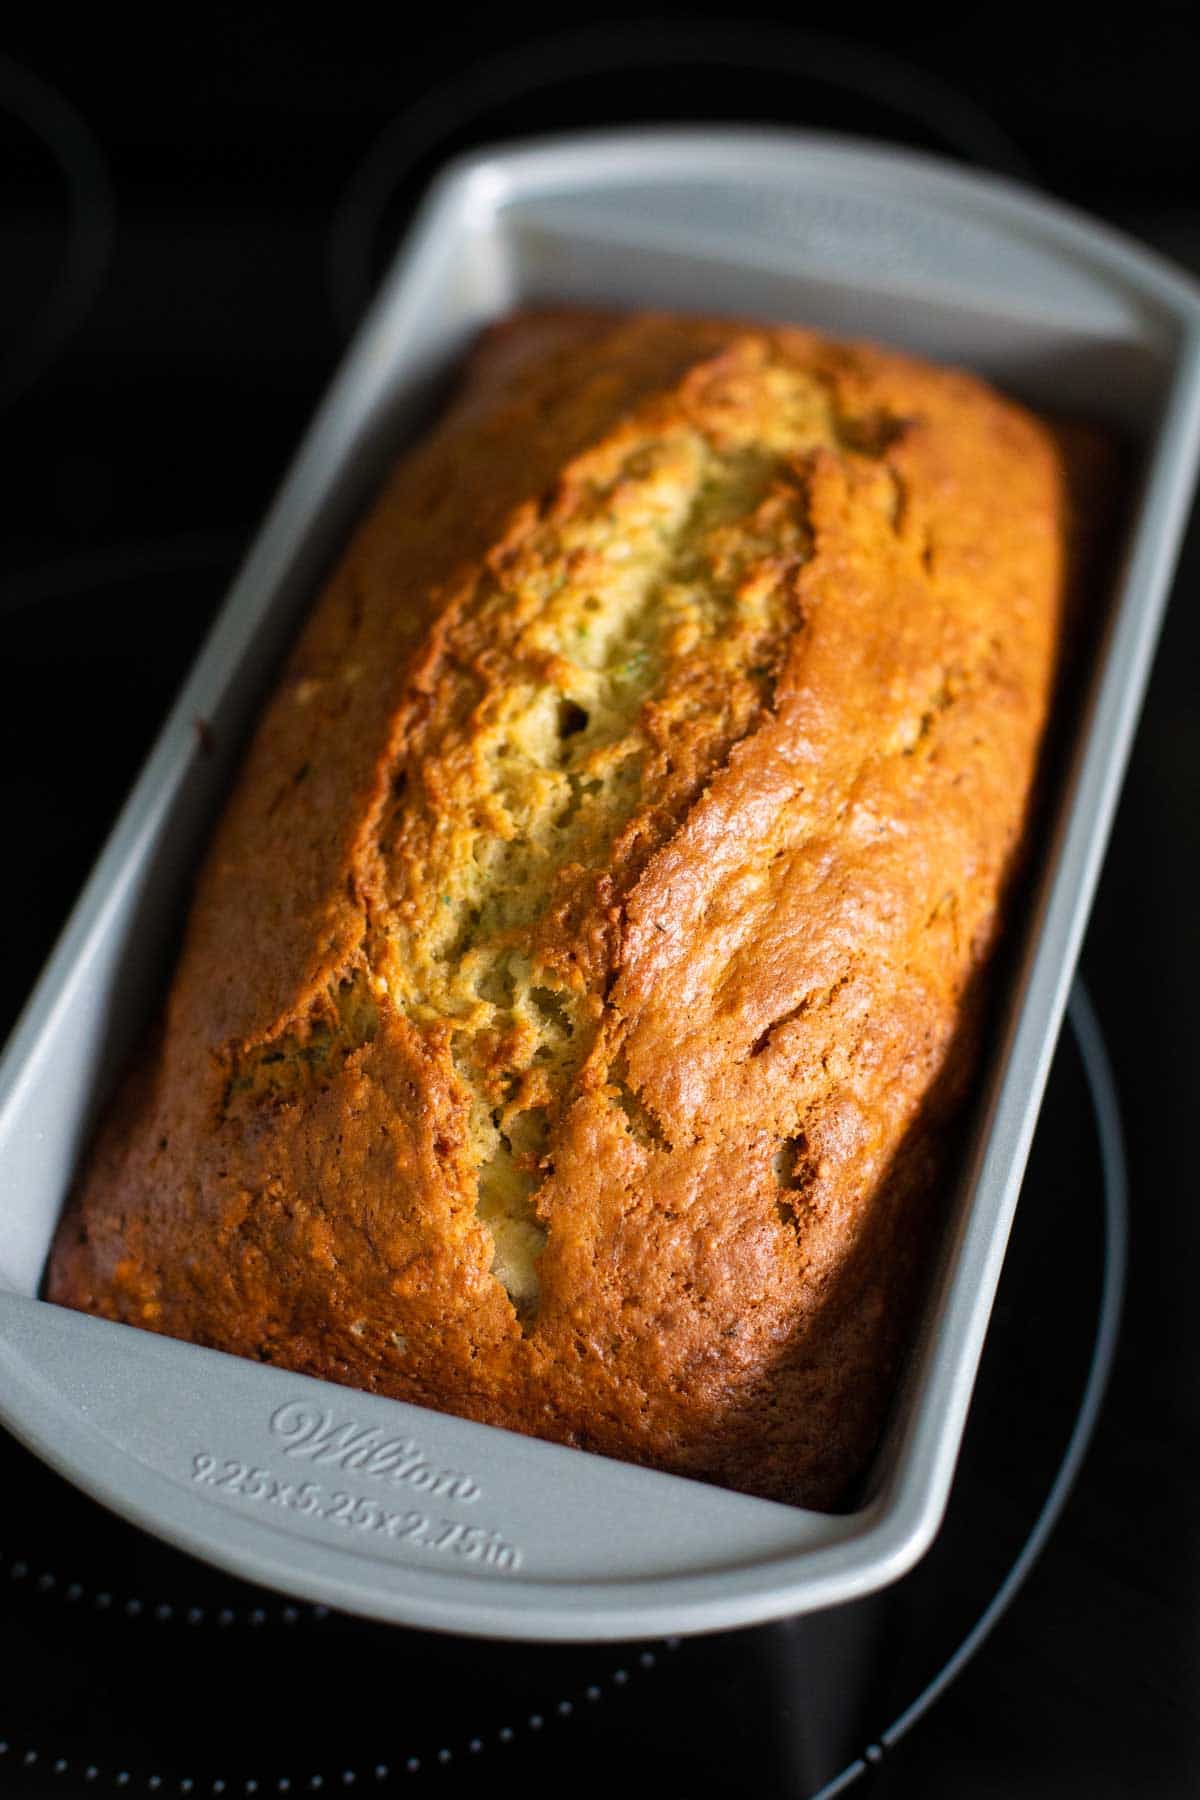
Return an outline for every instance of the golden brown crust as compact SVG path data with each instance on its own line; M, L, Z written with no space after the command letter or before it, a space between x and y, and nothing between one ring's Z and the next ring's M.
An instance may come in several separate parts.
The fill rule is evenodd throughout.
M980 985L1020 841L1054 673L1064 581L1063 473L1051 434L970 376L787 328L566 313L519 319L488 334L457 406L398 470L328 585L265 716L202 876L163 1032L114 1110L59 1234L48 1283L51 1299L349 1384L771 1496L829 1505L870 1454L927 1250L938 1147L970 1074Z

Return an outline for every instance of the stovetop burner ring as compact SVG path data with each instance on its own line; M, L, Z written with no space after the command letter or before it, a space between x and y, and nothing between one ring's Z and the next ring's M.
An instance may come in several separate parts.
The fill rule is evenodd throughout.
M166 1789L185 1795L204 1791L219 1800L224 1795L316 1793L328 1788L348 1790L373 1781L379 1785L400 1774L411 1777L483 1754L489 1748L511 1746L522 1733L537 1734L547 1725L549 1713L563 1721L603 1701L607 1689L624 1690L631 1678L631 1671L622 1664L608 1673L603 1682L591 1681L572 1697L563 1697L544 1709L531 1712L515 1725L505 1724L485 1736L474 1734L456 1748L442 1745L432 1757L410 1755L361 1769L346 1767L333 1776L319 1771L304 1777L282 1775L267 1779L251 1776L243 1778L180 1776L166 1777L154 1770L139 1780L129 1769L119 1768L111 1772L111 1786L120 1793L136 1785L155 1795ZM68 1757L58 1756L51 1761L37 1748L20 1749L9 1740L0 1738L0 1762L12 1756L21 1768L32 1771L40 1765L59 1778L76 1773L85 1783L94 1784L106 1773L102 1765L91 1761L80 1767ZM634 1659L646 1674L658 1667L659 1651L676 1652L682 1640L671 1636L655 1650L643 1649Z
M241 1623L257 1629L273 1619L288 1627L298 1624L302 1617L319 1623L329 1618L331 1609L324 1604L277 1601L273 1606L217 1607L163 1600L150 1601L135 1595L123 1599L107 1588L89 1589L76 1579L65 1583L49 1569L36 1573L25 1558L10 1559L0 1551L0 1574L6 1572L13 1583L29 1582L33 1590L48 1597L53 1596L70 1605L90 1606L94 1611L119 1613L128 1619L163 1624L183 1622L192 1627L209 1624L223 1629Z

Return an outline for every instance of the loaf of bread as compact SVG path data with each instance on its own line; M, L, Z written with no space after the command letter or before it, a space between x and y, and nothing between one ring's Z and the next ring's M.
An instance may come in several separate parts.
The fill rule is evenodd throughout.
M1064 581L1064 478L1052 432L972 376L804 331L669 317L559 312L516 317L485 334L448 416L400 465L331 577L266 711L201 876L164 1020L116 1099L60 1228L47 1281L52 1300L279 1366L773 1498L835 1505L872 1453L933 1248L943 1147L974 1071L984 972L1019 853L1057 660Z

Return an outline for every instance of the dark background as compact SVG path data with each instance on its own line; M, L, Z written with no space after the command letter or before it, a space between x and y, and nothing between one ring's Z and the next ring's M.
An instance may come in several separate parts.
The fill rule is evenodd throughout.
M1200 275L1194 8L1156 3L1080 20L1044 7L897 10L863 37L857 17L574 14L553 24L495 7L461 8L433 20L339 5L316 19L231 8L10 12L0 36L0 411L6 500L0 558L0 801L6 851L0 894L0 1031L23 999L342 349L347 331L426 176L451 150L497 137L639 119L750 119L867 133L1019 175L1152 243ZM1131 1165L1132 1248L1125 1326L1109 1400L1081 1480L1047 1552L991 1640L922 1724L854 1792L894 1795L1190 1795L1200 1790L1200 1380L1196 1287L1200 1234L1190 1142L1200 1097L1194 1024L1200 1001L1194 898L1200 873L1197 536L1192 529L1083 960L1120 1083ZM111 1790L121 1767L143 1791L161 1766L166 1790L216 1766L194 1709L222 1678L226 1722L218 1750L232 1773L292 1767L279 1714L241 1704L287 1674L290 1643L312 1639L373 1728L342 1711L302 1767L378 1752L379 1728L416 1665L403 1637L265 1607L253 1639L254 1598L152 1550L12 1451L4 1500L0 1646L15 1672L0 1703L0 1785ZM585 1726L566 1717L463 1770L425 1761L419 1779L442 1791L481 1792L502 1752L531 1789L594 1778L686 1794L809 1792L801 1764L779 1748L797 1703L795 1646L784 1631L664 1649L526 1656L446 1643L435 1653L465 1730L490 1681L513 1695L604 1689ZM1017 1245L1028 1284L1004 1289L1002 1366L983 1383L972 1432L1004 1429L979 1456L966 1561L985 1599L1064 1437L1096 1287L1095 1167L1078 1073L1065 1049L1030 1181L1044 1212ZM917 1637L953 1647L957 1574L928 1584ZM372 166L390 171L375 237L338 233ZM91 1602L111 1591L168 1595L159 1635ZM195 1637L173 1629L194 1592L208 1609ZM1059 1381L1063 1389L1028 1443L1020 1430ZM68 1562L80 1576L91 1611L62 1598ZM68 191L82 207L82 229L69 230ZM204 1637L223 1606L237 1617Z

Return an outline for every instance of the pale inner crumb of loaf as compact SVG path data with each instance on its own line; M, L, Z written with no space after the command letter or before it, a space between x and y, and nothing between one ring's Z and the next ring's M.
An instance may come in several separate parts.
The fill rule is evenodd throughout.
M455 1067L464 1087L479 1216L494 1240L493 1272L526 1322L537 1311L538 1257L546 1238L536 1205L552 1125L593 1042L604 996L590 990L587 972L546 950L545 920L579 880L637 861L639 839L652 848L655 809L668 821L686 807L769 703L775 659L791 628L788 576L808 552L803 480L796 458L835 437L826 389L792 370L757 371L752 409L741 386L730 398L730 430L719 438L678 427L666 438L636 431L577 465L528 531L481 576L448 628L430 725L411 744L389 856L390 913L375 936L371 960L389 995L421 1027L452 1022ZM613 1080L613 1104L623 1105L630 1131L642 1131L637 1097ZM716 722L699 749L687 723L715 705ZM676 741L688 751L679 769L670 754Z
M330 991L305 1032L274 1041L240 1063L231 1089L295 1098L310 1083L324 1083L376 1030L385 1000L423 1029L451 1028L478 1213L494 1244L492 1269L525 1325L537 1314L539 1259L547 1234L536 1209L554 1125L593 1046L605 998L590 978L586 959L562 955L564 938L546 927L555 908L569 908L573 886L615 877L627 882L769 705L776 665L790 632L799 625L791 596L794 570L809 555L805 456L840 439L828 390L810 374L774 366L709 382L705 414L721 413L720 380L728 380L728 429L655 431L653 418L634 424L569 469L561 487L481 574L453 609L431 677L435 702L414 734L393 785L400 799L381 841L387 869L387 899L368 939L368 966ZM608 1087L626 1130L650 1149L669 1148L653 1115L615 1067Z

